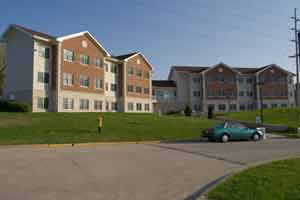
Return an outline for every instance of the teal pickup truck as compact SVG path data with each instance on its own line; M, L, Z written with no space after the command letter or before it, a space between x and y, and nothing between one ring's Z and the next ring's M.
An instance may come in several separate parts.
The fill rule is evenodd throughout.
M234 122L225 122L216 125L212 128L208 128L204 130L203 131L203 137L207 138L211 141L216 141L227 142L230 140L249 140L258 141L262 139L264 134L256 129L249 128L245 126L242 124Z

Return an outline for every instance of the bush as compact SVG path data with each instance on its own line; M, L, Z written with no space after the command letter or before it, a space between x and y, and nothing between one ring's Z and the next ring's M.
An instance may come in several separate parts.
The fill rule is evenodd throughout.
M31 106L29 104L13 101L4 101L0 100L0 112L30 112L31 110Z
M213 108L214 107L210 106L208 108L208 119L212 119L213 117Z
M192 112L192 110L190 106L188 105L187 104L184 110L185 116L191 116Z

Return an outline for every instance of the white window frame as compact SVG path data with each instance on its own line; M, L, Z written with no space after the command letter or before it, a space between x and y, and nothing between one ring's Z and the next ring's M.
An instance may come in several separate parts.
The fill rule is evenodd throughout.
M89 65L89 56L85 54L80 54L80 64L85 65Z
M64 56L64 61L69 62L73 62L74 60L74 51L68 50L69 49L65 49L63 50Z
M103 101L99 100L95 100L94 103L94 110L98 111L102 111L103 109Z
M80 75L80 87L84 88L88 88L89 86L89 77L85 75Z
M95 79L94 84L96 90L100 90L103 89L103 80L101 79Z
M63 85L66 86L73 86L74 82L74 77L72 73L63 73Z
M74 99L72 98L63 98L63 109L66 110L73 110L74 108Z
M89 100L87 99L80 99L80 103L79 107L80 105L80 110L89 110L89 105L90 107L89 102Z

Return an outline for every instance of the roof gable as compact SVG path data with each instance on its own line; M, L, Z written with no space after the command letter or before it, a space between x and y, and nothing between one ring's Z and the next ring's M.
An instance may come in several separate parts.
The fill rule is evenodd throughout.
M94 42L98 47L99 48L103 51L105 52L106 56L110 56L109 52L91 35L88 31L82 31L84 32L79 32L77 33L64 36L60 37L57 38L57 41L62 42L62 41L78 37L86 35L87 36L93 41L94 41Z
M57 38L53 36L46 33L44 33L27 28L19 25L13 24L9 26L3 34L2 37L5 38L8 33L12 30L14 29L22 32L26 34L31 37L42 40L55 41L56 39Z

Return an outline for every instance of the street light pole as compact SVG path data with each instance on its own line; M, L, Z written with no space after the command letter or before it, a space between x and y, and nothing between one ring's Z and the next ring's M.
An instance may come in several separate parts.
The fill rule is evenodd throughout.
M264 108L263 104L264 106L263 101L263 97L262 90L263 82L259 82L258 84L259 88L260 98L260 111L261 125L265 124L264 123L264 115L263 106Z

